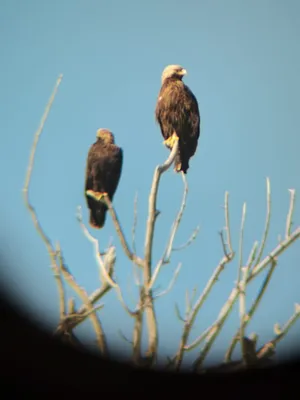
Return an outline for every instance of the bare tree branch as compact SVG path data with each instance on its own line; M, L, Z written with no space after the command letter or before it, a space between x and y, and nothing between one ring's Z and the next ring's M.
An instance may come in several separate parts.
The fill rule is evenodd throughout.
M273 273L277 264L276 262L273 262L264 280L256 298L255 299L250 309L247 314L244 315L243 322L243 328L245 329L253 317L253 316L259 305L262 298L265 293L272 276ZM225 362L230 362L231 360L232 354L238 341L240 337L240 329L238 329L230 344L225 356ZM252 268L250 264L249 269Z
M240 326L240 333L242 353L244 362L246 362L247 358L246 353L247 355L245 341L243 340L244 336L244 326L243 322L244 316L246 312L246 297L245 293L246 287L246 281L249 273L249 269L247 267L243 268L243 248L244 228L246 213L246 203L244 203L243 206L241 224L240 236L239 251L239 261L238 276L237 283L240 293L240 317L241 321ZM243 276L241 279L241 274Z
M23 196L25 205L31 215L35 228L45 244L51 261L51 264L58 287L59 298L60 304L60 318L63 318L65 314L65 299L63 283L61 277L59 267L56 258L56 252L50 240L47 236L42 227L38 219L37 214L32 204L30 203L28 194L35 157L36 149L42 132L56 95L59 86L62 80L63 75L60 75L57 80L54 87L53 91L50 97L45 109L39 126L36 132L35 132L33 144L31 150L26 176L23 191Z
M133 347L133 360L134 364L139 365L140 365L141 359L141 342L142 338L143 318L143 309L142 309L144 302L144 289L142 286L140 289L140 298L138 306L138 310L135 316L135 319L133 333L133 339L132 343Z
M223 237L221 234L222 245L224 252L224 256L217 267L207 284L202 293L199 297L193 308L190 313L185 322L182 336L178 350L176 354L174 362L174 366L177 371L180 369L183 357L184 350L191 349L191 346L187 346L187 342L192 327L194 323L199 311L210 292L213 286L217 281L220 274L224 269L225 265L229 263L233 259L234 255L231 245L230 228L227 224L229 221L228 198L228 194L226 191L225 196L225 217L227 240L228 246L230 250L230 253L227 253L226 248ZM201 335L193 344L194 348L196 346L203 340ZM208 334L209 330L205 333Z
M184 249L191 245L192 243L196 238L199 232L200 228L200 226L197 226L190 237L187 242L182 245L181 245L177 247L173 247L172 250L173 251L179 251Z
M239 263L238 274L237 283L239 284L241 277L241 272L243 265L243 244L244 232L244 228L246 213L246 203L244 203L243 206L241 224L240 234L239 251Z
M98 346L102 354L103 355L107 355L107 347L105 337L101 323L97 316L96 312L91 303L87 294L84 289L81 288L77 283L74 278L68 270L62 261L61 270L64 277L66 281L80 297L85 305L89 316L93 325L96 334L97 342Z
M248 278L247 283L251 281L267 267L272 261L272 260L276 258L286 249L296 240L300 237L300 226L293 231L288 238L284 240L267 256L258 264L253 268Z
M137 193L136 193L134 201L134 219L132 229L132 248L134 253L136 254L136 237L137 217L137 205L138 197ZM135 263L133 261L133 274L135 282L135 283L138 287L141 283L139 275L139 270L135 267L137 267Z
M100 277L102 276L109 285L114 288L121 304L127 313L132 317L136 312L131 311L125 302L120 288L118 284L113 280L106 270L105 265L100 255L99 246L98 240L92 236L84 224L82 220L81 212L79 207L77 218L83 231L83 232L90 242L93 244L94 248L95 257L100 269ZM106 257L109 261L107 262L114 264L116 258L115 251L115 247L110 247L107 252Z
M175 312L177 317L181 322L185 323L187 321L181 316L179 308L177 303L175 303Z
M258 352L257 353L257 358L260 359L267 358L274 354L276 346L287 334L291 328L295 323L300 316L300 306L299 304L295 304L295 311L291 318L290 318L282 328L281 330L278 325L277 323L274 328L275 332L275 337L269 342L260 348Z
M188 186L186 178L184 174L185 173L182 173L182 177L184 184L184 192L182 201L179 212L178 213L174 222L171 230L169 239L168 241L163 255L159 261L152 276L149 286L149 289L153 288L153 286L157 278L161 268L164 264L168 264L170 261L171 254L173 246L174 239L181 221L184 210L186 205L186 201L188 190Z
M159 293L154 296L154 299L156 299L165 295L171 291L175 283L178 276L180 270L182 266L182 263L179 263L170 282L167 288L163 291Z
M206 339L206 343L200 355L196 360L194 364L194 367L198 372L201 366L209 351L225 322L234 304L237 299L240 291L236 288L234 288L225 304L221 310L212 330L210 332ZM251 281L269 265L275 259L297 239L300 237L300 226L289 237L289 238L280 243L268 256L257 265L252 270L247 280L247 284Z
M59 295L59 301L60 307L59 305L60 313L60 320L61 322L64 318L66 313L66 308L65 291L61 274L62 259L61 254L61 250L59 246L59 243L57 243L56 250L57 258L59 263L58 267L56 262L55 265L54 272L54 276L57 282L58 291Z
M155 221L158 214L157 212L156 203L159 184L161 175L169 169L174 161L178 148L178 140L176 140L172 150L167 160L163 164L156 167L153 178L149 200L149 208L147 225L145 243L145 260L148 266L151 266L152 260L152 249Z
M134 262L137 266L142 267L144 266L144 261L130 250L129 246L122 229L118 218L115 210L112 203L107 195L106 194L103 198L104 203L106 204L109 210L111 216L117 233L125 253L130 260Z
M288 238L290 235L293 214L295 202L295 189L289 189L290 195L290 202L289 211L287 216L286 227L286 233L285 237Z
M149 287L151 280L152 251L154 230L156 218L158 214L156 204L159 183L161 176L173 163L178 149L178 138L174 142L173 148L168 158L163 164L156 167L153 178L149 199L149 206L148 217L145 240L145 251L144 266L143 270L144 274L144 287L145 291L143 308L146 314L146 318L148 331L148 344L147 357L150 363L155 362L157 354L158 338L157 324L152 295L152 291Z
M255 266L259 263L262 257L266 242L267 237L268 235L270 223L271 213L271 194L270 181L268 177L266 178L267 196L267 212L266 217L265 228L261 244L258 254L257 260L256 261Z

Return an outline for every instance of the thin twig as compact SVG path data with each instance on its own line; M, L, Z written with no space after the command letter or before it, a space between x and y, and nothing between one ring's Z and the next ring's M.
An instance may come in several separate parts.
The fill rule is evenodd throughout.
M58 288L59 297L60 305L60 318L62 319L65 315L65 299L63 283L61 277L59 267L56 258L56 252L50 240L47 236L42 227L38 219L37 214L33 206L29 200L29 189L35 158L36 149L46 121L50 111L63 76L60 74L56 82L52 93L47 104L40 122L40 124L36 132L35 132L33 144L31 150L25 181L23 189L23 196L25 205L31 215L35 228L45 244L51 261L51 264L57 284Z
M186 321L186 319L185 319L181 316L179 308L177 303L175 303L175 312L177 317L181 322L185 323Z
M257 357L258 359L267 358L271 356L274 352L277 344L286 336L288 332L298 319L300 316L300 306L299 304L295 304L295 311L291 318L286 322L282 329L279 329L278 323L277 325L276 323L275 332L275 337L269 342L260 348L257 353Z
M168 241L163 255L159 261L152 276L149 286L149 289L153 288L153 286L159 274L161 268L164 264L168 264L170 261L171 254L173 247L173 243L183 215L184 210L186 205L186 201L188 190L188 186L186 178L184 174L185 173L182 173L182 177L184 184L184 190L183 197L179 211L174 222L171 230L169 239Z
M93 244L95 257L100 269L100 275L105 278L105 280L110 286L114 288L116 292L120 302L125 311L131 316L135 315L135 311L131 311L125 302L120 288L118 284L114 281L108 273L104 263L100 255L99 247L99 243L97 239L91 235L87 228L83 222L81 212L79 206L78 211L77 218L79 222L83 232L90 242ZM108 259L107 263L114 264L116 258L115 251L115 247L110 247L105 257Z
M128 258L136 264L137 266L142 267L144 266L144 261L134 253L131 251L120 224L120 223L115 210L112 203L107 195L106 194L103 198L104 203L106 204L109 210L111 216L117 233L124 251Z
M227 245L229 250L229 254L233 253L232 247L231 236L230 227L229 212L228 201L229 193L227 192L225 192L225 201L224 199L225 207L224 205L225 211L225 226L227 237Z
M136 254L136 238L137 218L137 205L138 197L137 192L134 199L134 217L132 229L132 248L134 253ZM136 264L133 262L133 274L135 282L136 285L139 286L141 284L139 275L139 271L137 268Z
M290 234L292 222L293 213L294 209L295 201L295 189L289 189L290 195L290 202L289 211L287 216L286 225L286 236L284 237L288 238Z
M133 345L133 342L128 339L123 333L120 329L118 332L120 336L123 340L131 345Z
M271 213L271 194L270 181L268 177L266 178L267 198L267 212L266 217L265 228L261 244L258 254L257 259L255 263L255 266L259 263L262 257L266 242L269 230Z
M165 295L171 291L175 283L181 268L182 264L183 263L179 263L170 282L167 288L163 291L159 293L154 296L154 299L156 299Z
M243 244L244 232L244 228L246 213L246 203L244 203L243 206L242 213L241 226L240 233L239 252L239 263L238 274L237 283L239 284L241 277L241 270L243 266Z
M62 321L65 316L66 312L65 313L66 308L65 293L65 291L61 274L61 269L63 262L61 253L61 249L59 243L57 243L56 246L56 250L57 258L59 263L59 267L54 269L54 275L57 282L57 284L59 295L59 299L60 307L59 305L60 311L60 321L61 319Z
M191 245L192 243L196 238L199 232L200 228L200 226L197 226L190 237L187 241L187 242L182 245L181 245L177 247L173 247L172 250L173 251L179 251L184 249Z

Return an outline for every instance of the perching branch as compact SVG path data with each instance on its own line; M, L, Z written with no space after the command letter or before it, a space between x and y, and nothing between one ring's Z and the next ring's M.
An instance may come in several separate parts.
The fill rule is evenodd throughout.
M153 178L149 199L149 208L147 225L146 229L145 246L145 254L143 270L144 280L144 299L143 310L145 311L148 330L148 343L147 358L150 364L154 363L157 355L158 337L157 324L152 295L152 291L149 287L151 280L152 250L155 222L158 214L156 204L159 182L162 174L172 165L178 150L178 138L174 142L173 148L168 158L165 163L156 167Z
M184 210L186 205L186 201L188 190L188 186L186 178L184 174L185 173L182 173L182 177L184 184L184 192L182 201L179 212L178 213L174 222L171 230L169 239L163 255L159 261L152 276L149 286L149 289L153 288L153 286L157 278L161 268L164 264L168 264L170 261L171 253L173 249L173 243L183 215Z
M176 156L178 148L178 138L174 144L173 148L168 158L165 163L156 167L153 178L149 200L149 208L147 225L145 243L145 260L148 267L151 266L152 258L151 259L153 240L154 230L156 218L158 214L156 206L156 202L157 198L158 188L161 176L165 172L170 168Z

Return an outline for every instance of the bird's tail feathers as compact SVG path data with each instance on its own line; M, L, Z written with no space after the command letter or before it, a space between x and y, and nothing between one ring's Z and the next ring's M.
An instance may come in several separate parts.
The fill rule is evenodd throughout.
M186 174L189 167L189 162L184 159L185 158L181 157L180 151L178 150L177 154L175 157L174 165L174 169L176 173L184 172L184 174ZM181 159L183 158L183 160Z
M96 229L100 229L104 226L106 218L107 208L108 207L104 204L98 203L94 208L90 210L90 226Z

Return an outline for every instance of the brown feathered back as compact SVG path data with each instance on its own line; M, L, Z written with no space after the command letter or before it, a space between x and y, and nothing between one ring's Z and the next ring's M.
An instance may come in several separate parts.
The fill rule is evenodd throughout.
M157 101L155 113L156 119L160 126L162 135L166 141L175 131L179 139L179 150L175 160L175 168L176 172L182 171L186 174L189 167L189 159L195 154L197 147L200 134L200 114L197 100L192 91L182 82L182 78L187 72L181 66L176 65L168 66L164 71L162 77L162 84Z
M123 161L123 152L121 148L114 144L115 143L113 134L107 129L97 130L97 140L89 149L87 160L85 182L85 195L88 207L90 210L90 225L95 228L102 228L104 225L107 211L107 207L104 203L97 201L91 197L86 195L86 190L92 190L95 192L106 192L112 201L118 185L121 174Z

